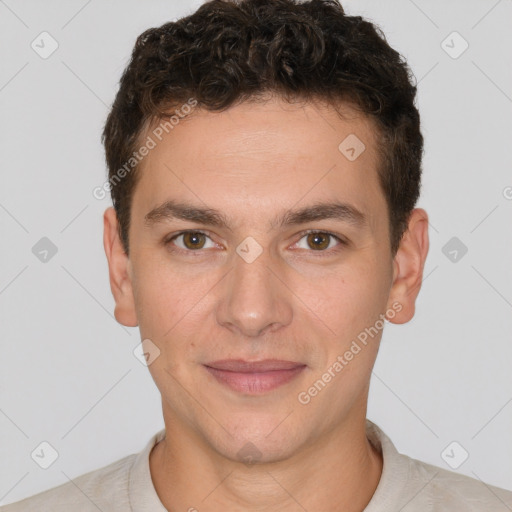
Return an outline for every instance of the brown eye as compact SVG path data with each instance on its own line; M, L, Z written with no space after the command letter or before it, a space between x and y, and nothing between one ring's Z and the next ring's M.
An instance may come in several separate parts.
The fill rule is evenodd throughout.
M186 248L194 250L195 249L200 249L204 247L206 237L203 233L197 232L189 232L182 234L183 238L183 242Z
M315 250L322 250L328 247L330 243L330 237L332 236L326 233L321 233L317 232L315 233L311 233L307 235L307 242L309 246Z
M167 239L164 243L172 250L173 246L178 248L179 250L187 252L198 252L202 249L214 248L215 244L207 234L199 231L184 231Z
M347 242L333 233L320 231L310 231L302 233L302 238L296 243L297 248L320 253L317 255L330 255L334 252L341 249L348 244Z

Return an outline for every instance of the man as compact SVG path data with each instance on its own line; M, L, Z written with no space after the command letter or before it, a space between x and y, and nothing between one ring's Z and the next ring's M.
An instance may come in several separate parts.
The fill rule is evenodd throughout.
M103 133L114 207L104 213L104 242L117 321L126 326L138 326L149 370L161 394L165 428L151 438L143 451L1 510L101 511L320 511L325 512L500 511L512 508L512 493L399 454L383 430L366 418L369 384L385 321L401 324L412 320L429 246L427 212L414 206L419 198L423 141L408 66L371 23L346 15L336 1L249 0L205 2L193 15L145 32L138 39Z

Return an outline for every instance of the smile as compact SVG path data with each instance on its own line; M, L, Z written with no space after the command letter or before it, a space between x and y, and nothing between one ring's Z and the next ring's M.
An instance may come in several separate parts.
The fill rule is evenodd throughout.
M268 360L264 361L251 363L239 360L226 360L204 365L207 371L214 376L217 381L237 392L248 394L261 394L275 389L289 382L299 375L306 367L306 365L287 361Z

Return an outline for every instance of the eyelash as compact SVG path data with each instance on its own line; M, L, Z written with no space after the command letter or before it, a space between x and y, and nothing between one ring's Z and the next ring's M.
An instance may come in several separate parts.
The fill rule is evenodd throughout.
M300 233L300 237L297 243L307 235L317 233L327 235L335 239L339 242L339 246L326 250L321 250L317 251L311 250L307 252L317 253L315 257L323 257L330 256L334 252L341 250L348 245L348 242L332 232L323 230L308 230ZM164 239L164 244L167 248L171 246L171 242L180 236L189 233L196 233L204 235L211 239L209 232L198 230L185 230ZM189 254L191 253L195 256L200 256L202 252L202 249L194 250L188 250L172 247L169 249L173 252Z

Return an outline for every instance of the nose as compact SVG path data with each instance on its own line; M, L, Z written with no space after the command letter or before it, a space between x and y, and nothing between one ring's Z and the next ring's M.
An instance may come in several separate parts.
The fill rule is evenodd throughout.
M217 310L217 321L220 325L229 329L239 335L250 337L257 337L290 324L293 314L292 305L290 301L293 294L286 284L286 269L281 265L273 264L266 250L255 260L249 263L237 254L234 258L234 267L228 274L223 285L222 292Z

